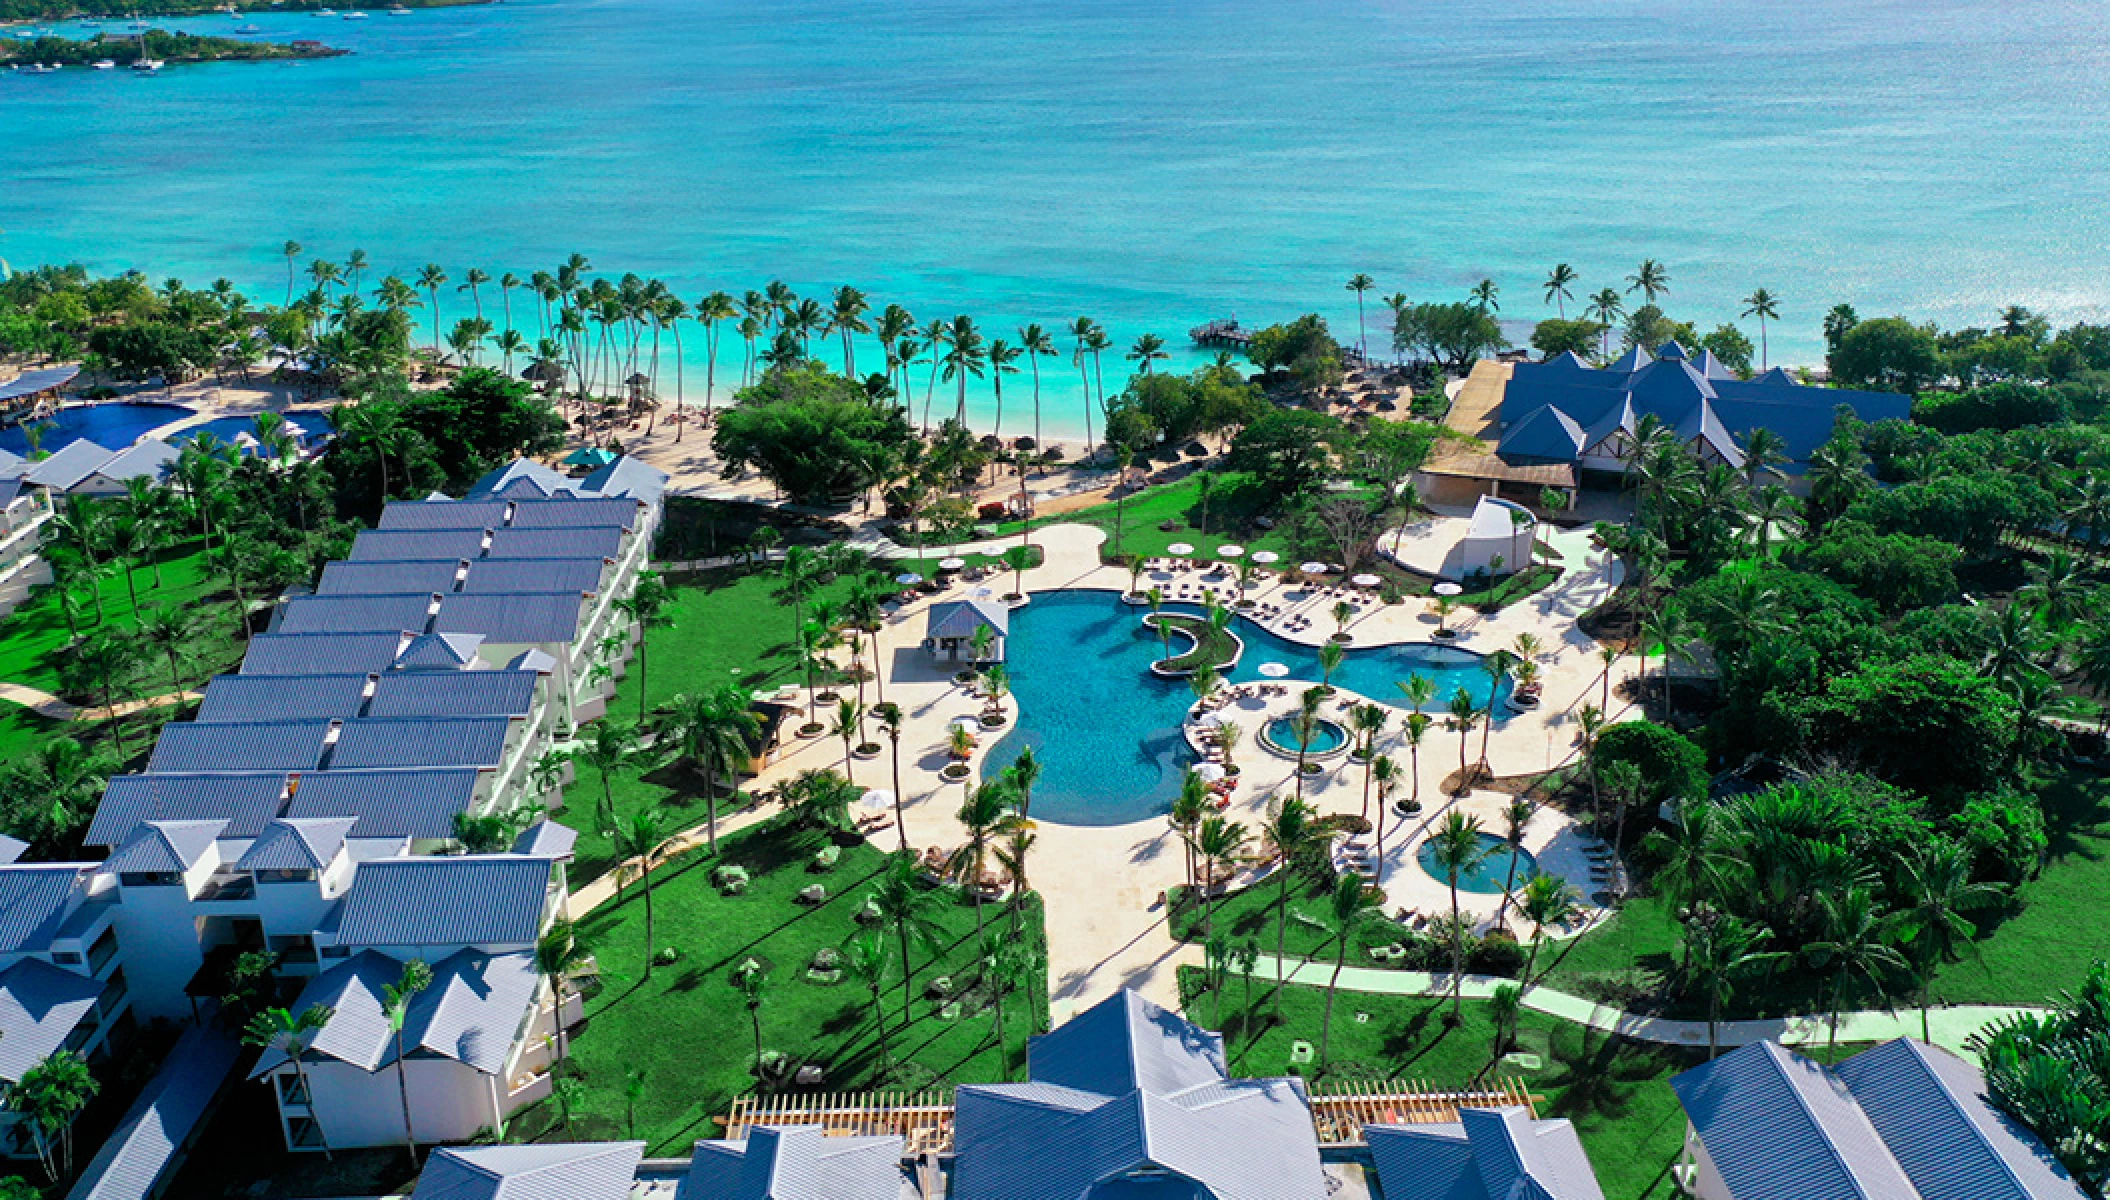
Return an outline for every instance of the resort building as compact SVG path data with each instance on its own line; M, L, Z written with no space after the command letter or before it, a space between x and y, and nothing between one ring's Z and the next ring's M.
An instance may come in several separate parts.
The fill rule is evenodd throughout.
M435 1151L420 1177L411 1200L593 1200L630 1200L644 1149L641 1141L575 1144L455 1147Z
M1506 372L1498 407L1479 428L1463 430L1495 443L1492 451L1450 449L1432 456L1415 481L1425 500L1461 505L1482 494L1538 506L1548 487L1572 496L1594 477L1614 487L1631 462L1639 432L1651 418L1706 462L1744 469L1743 447L1753 430L1767 428L1783 438L1786 474L1799 475L1814 451L1829 437L1841 405L1866 422L1910 417L1910 396L1806 386L1778 367L1749 380L1740 379L1708 351L1695 356L1673 341L1650 357L1637 346L1608 368L1592 368L1572 351L1543 362L1485 363L1475 371Z
M830 1200L898 1200L916 1196L912 1176L903 1163L902 1138L879 1136L828 1137L819 1126L756 1127L742 1141L714 1140L697 1142L681 1193L684 1200L777 1200L789 1196L826 1197Z
M136 1023L131 1004L131 988L113 928L114 901L108 879L90 863L9 863L0 866L0 1087L11 1087L52 1054L64 1049L96 1062L125 1046ZM11 1106L0 1107L0 1152L19 1158L35 1154L35 1146L21 1115ZM23 846L10 840L5 856L19 855Z
M1374 1125L1364 1130L1377 1178L1390 1181L1385 1195L1396 1200L1509 1200L1514 1197L1538 1200L1603 1200L1603 1194L1571 1121L1540 1120L1521 1107L1460 1110L1456 1124Z
M40 553L46 528L54 510L49 492L29 484L23 478L30 465L25 459L0 449L0 590L0 595L11 598L5 603L9 610L24 592L20 582L36 583L44 581L49 573L27 574L41 562Z
M1901 1039L1866 1050L1828 1069L1769 1041L1746 1046L1671 1080L1689 1121L1685 1159L1675 1170L1686 1193L1700 1200L2080 1200L2086 1193L2034 1135L1992 1104L1978 1068L1938 1047Z
M970 599L933 604L929 610L923 646L933 657L951 662L964 660L994 662L1004 661L1009 619L1009 607L993 599ZM978 658L974 655L977 636L986 637L989 647L985 656Z
M22 477L27 485L71 496L111 496L125 494L128 481L135 478L160 483L172 472L180 453L169 443L148 437L123 450L113 451L83 438L30 465Z

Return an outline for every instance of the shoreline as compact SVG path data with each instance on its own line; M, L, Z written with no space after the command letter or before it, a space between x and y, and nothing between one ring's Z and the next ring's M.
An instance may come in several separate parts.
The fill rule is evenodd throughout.
M285 0L280 4L265 0L201 0L195 3L147 0L140 5L54 3L40 11L22 15L0 15L0 37L9 29L76 20L142 20L152 18L193 18L227 13L231 9L241 14L310 12L336 7L325 0ZM383 8L400 7L413 10L459 7L489 4L496 0L388 0L373 7ZM12 7L0 0L0 8Z

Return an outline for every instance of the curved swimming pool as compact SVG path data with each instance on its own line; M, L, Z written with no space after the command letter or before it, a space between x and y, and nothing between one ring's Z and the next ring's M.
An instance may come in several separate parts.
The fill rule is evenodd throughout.
M140 437L194 414L187 406L149 402L118 402L64 407L41 423L50 427L40 437L39 448L48 454L84 438L113 451L125 449ZM26 431L19 425L0 430L0 448L22 456L29 453L29 441Z
M1060 824L1102 826L1145 821L1168 811L1192 756L1181 727L1194 698L1185 681L1153 677L1147 667L1163 654L1160 640L1139 620L1140 612L1109 591L1069 590L1035 594L1030 605L1011 612L1006 665L1020 714L1017 725L992 748L988 770L994 773L1030 744L1044 767L1033 792L1032 817ZM1491 686L1474 653L1456 648L1406 644L1349 651L1332 682L1388 703L1402 703L1396 683L1419 673L1437 683L1439 709L1460 686L1484 705ZM1316 649L1288 641L1241 620L1234 625L1247 650L1226 678L1239 683L1261 680L1260 665L1276 661L1290 670L1283 682L1320 681ZM1168 605L1167 611L1198 612L1190 606Z
M1479 894L1501 894L1510 877L1511 849L1506 839L1486 832L1477 835L1484 854L1477 865L1460 873L1458 888L1460 892ZM1448 874L1435 860L1436 841L1432 838L1423 841L1416 854L1417 863L1432 878L1448 887ZM1528 851L1518 848L1513 852L1516 859L1515 881L1520 885L1537 872L1536 858Z

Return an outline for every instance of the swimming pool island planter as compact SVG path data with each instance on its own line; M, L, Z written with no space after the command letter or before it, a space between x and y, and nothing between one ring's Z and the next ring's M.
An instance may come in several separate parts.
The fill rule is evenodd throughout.
M1144 615L1143 626L1156 632L1161 626L1174 636L1187 638L1188 647L1179 654L1154 660L1149 666L1150 673L1162 678L1187 678L1197 673L1203 665L1199 660L1210 642L1206 618L1191 614L1166 611ZM1220 673L1228 672L1238 664L1244 654L1244 642L1237 634L1227 629L1220 634L1229 644L1228 650L1208 657L1217 657L1222 660L1208 665Z

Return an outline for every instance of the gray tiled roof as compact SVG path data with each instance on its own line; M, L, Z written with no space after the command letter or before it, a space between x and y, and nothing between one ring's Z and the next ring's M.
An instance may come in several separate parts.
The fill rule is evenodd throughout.
M477 560L472 566L461 588L464 593L527 592L551 592L572 591L590 593L600 591L607 568L607 559L595 556L580 558L526 558Z
M103 865L106 870L119 873L182 874L197 864L221 835L227 823L221 820L146 821L138 825Z
M2086 1193L2036 1136L1991 1102L1980 1070L1945 1050L1901 1038L1857 1054L1833 1068L1925 1200L2082 1200Z
M239 1040L215 1022L189 1027L129 1111L84 1170L66 1200L149 1200L156 1195L165 1170L170 1168L243 1053Z
M148 763L149 772L312 770L321 764L325 748L325 739L334 723L328 720L262 721L213 724L171 723L163 727Z
M105 987L103 982L35 959L23 959L0 974L0 1082L17 1083L24 1074L62 1047L82 1018L92 1010Z
M489 558L564 558L591 557L616 558L621 550L624 530L614 525L576 528L536 529L504 529L494 532L488 552Z
M926 638L972 638L977 628L987 627L997 636L1007 635L1009 610L1006 606L990 601L968 599L932 605L927 613Z
M508 485L521 480L532 482L541 496L576 488L574 482L560 472L531 460L518 459L483 476L469 489L468 498L473 499L507 489Z
M338 926L339 943L357 946L527 945L538 938L552 864L546 859L509 855L482 855L374 860L360 865L344 900Z
M1094 1185L1142 1170L1160 1171L1190 1184L1193 1195L1219 1200L1324 1200L1328 1193L1307 1096L1293 1080L1235 1080L1227 1077L1220 1038L1124 989L1032 1043L1029 1055L1032 1083L964 1086L956 1090L953 1195L960 1200L1069 1200L1092 1193Z
M297 676L223 675L209 681L194 722L205 723L342 718L356 716L365 703L365 690L372 679L365 673Z
M433 982L412 1000L404 1022L403 1041L406 1049L455 1059L488 1075L503 1071L514 1038L542 982L531 951L492 955L462 949L432 964ZM385 1012L384 989L400 980L404 963L375 951L364 951L316 976L303 990L294 1011L322 1003L333 1015L313 1042L310 1055L337 1059L373 1072L395 1062L394 1041ZM281 1050L265 1053L251 1072L252 1079L288 1061Z
M525 716L530 712L540 676L532 671L498 670L463 670L432 672L390 672L378 682L366 715L373 718L504 716Z
M365 562L474 559L482 553L484 534L482 530L419 531L390 531L368 530L357 535L348 559Z
M1841 1200L1917 1200L1916 1190L1845 1086L1815 1063L1768 1041L1747 1045L1672 1078L1671 1085L1730 1192L1740 1200L1807 1200L1819 1196Z
M281 818L270 823L235 864L237 870L321 870L328 866L342 849L349 833L358 822L357 817L329 817L325 818Z
M286 602L274 632L282 633L425 632L435 599L432 593L390 594L318 595L298 597Z
M452 591L462 566L462 559L368 562L333 561L325 565L317 590L317 595L343 595L405 593L439 593Z
M224 837L239 839L255 837L282 806L287 780L285 771L269 772L215 772L136 774L110 777L83 843L93 847L114 847L126 840L141 822L153 820L225 820Z
M511 719L504 717L436 718L363 719L345 722L330 760L331 769L468 766L494 768L501 764Z
M92 864L69 863L18 863L0 867L0 955L45 952L64 920L83 872L94 868Z
M116 452L83 438L70 443L47 457L32 464L22 477L29 484L65 491L79 484L114 456Z
M900 1200L903 1194L902 1138L880 1136L828 1137L818 1125L755 1127L744 1141L708 1140L697 1142L681 1192L682 1200Z
M650 504L658 504L670 478L669 474L629 456L624 456L586 475L579 483L580 489L606 496L622 495Z
M330 770L303 775L286 810L287 817L357 817L357 837L435 839L453 837L455 816L472 808L481 771L474 768L394 770Z
M584 499L569 498L553 498L545 500L520 500L515 503L507 527L514 529L553 528L574 528L598 526L619 526L627 529L634 528L640 514L637 501L626 498Z
M503 501L399 501L386 504L376 527L384 531L435 530L481 530L497 528L506 522L507 504Z
M243 675L368 674L388 669L405 642L408 631L392 633L312 634L260 634L251 639L240 670Z
M578 834L569 827L552 820L544 819L535 822L519 834L513 846L513 853L553 859L567 859L572 857Z
M434 632L477 634L494 644L541 644L570 642L578 635L584 599L580 591L556 592L481 594L460 593L446 598L433 624Z
M475 661L482 638L478 635L441 633L420 635L405 646L393 665L397 671L447 671L463 669Z
M419 1179L411 1200L627 1200L645 1147L641 1142L597 1143L452 1147L435 1150Z
M120 484L129 479L138 478L159 482L169 475L179 457L179 452L166 442L151 438L145 438L97 467L94 473Z

